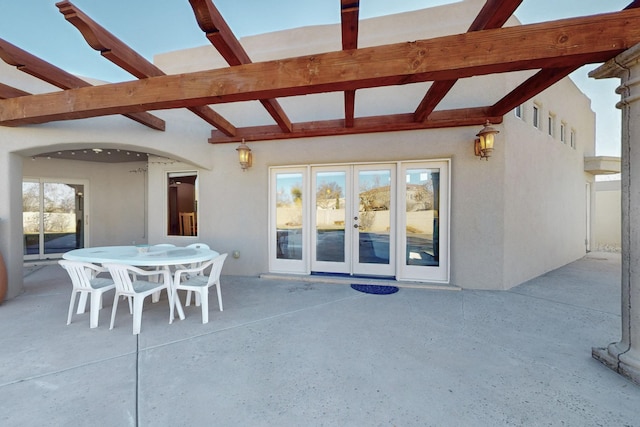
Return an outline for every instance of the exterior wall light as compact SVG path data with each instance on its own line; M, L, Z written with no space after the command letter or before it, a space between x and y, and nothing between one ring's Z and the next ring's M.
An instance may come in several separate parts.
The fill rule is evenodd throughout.
M474 146L475 155L488 160L493 150L495 135L500 132L491 126L491 124L488 119L483 129L475 136L479 137L475 139Z
M242 143L236 148L237 152L238 150L239 162L244 173L248 168L252 166L252 154L251 150L245 143L243 138Z

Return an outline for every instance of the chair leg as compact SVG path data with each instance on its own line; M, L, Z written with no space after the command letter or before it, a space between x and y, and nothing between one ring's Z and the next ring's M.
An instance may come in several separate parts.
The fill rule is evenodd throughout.
M169 323L172 324L175 315L174 314L175 303L174 302L178 297L177 290L169 288L170 289L166 289L167 292L170 309Z
M91 298L90 307L90 328L96 328L98 325L100 309L101 309L102 293L98 292L92 292L90 298Z
M136 335L140 333L141 327L141 323L142 313L144 298L140 296L136 295L133 299L134 310L133 317L133 334Z
M81 314L85 313L86 309L87 296L87 292L80 292L80 297L77 309L77 314Z
M219 307L220 311L223 311L223 308L221 294L220 284L218 281L215 285L217 293L218 303L219 301Z
M203 287L203 289L199 292L202 311L202 323L204 324L208 323L208 289L207 287Z
M185 306L190 306L191 301L191 297L192 291L190 290L187 291L186 302Z
M114 299L112 311L110 327L110 330L113 329L115 320L115 317L117 309L119 298L120 295L116 292Z
M185 319L184 311L181 303L179 297L177 290L171 285L167 291L169 296L169 300L172 308L178 312L178 315L181 320ZM170 324L174 319L174 315L172 310L170 308Z
M157 303L160 299L160 291L159 291L152 294L152 303Z
M160 300L161 292L162 291L157 291L152 294L152 303L156 303ZM168 270L170 271L168 267L156 267L156 271ZM159 277L153 277L148 280L155 282L159 282Z
M76 290L72 290L68 313L67 324L68 326L71 322L73 310L75 303L76 297L78 292Z

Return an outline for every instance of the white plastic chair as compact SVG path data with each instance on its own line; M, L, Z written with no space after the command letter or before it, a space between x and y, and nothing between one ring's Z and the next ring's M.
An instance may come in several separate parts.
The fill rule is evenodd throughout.
M214 285L216 288L220 311L223 311L220 284L220 277L222 268L227 255L226 253L218 256L209 261L203 263L199 266L195 268L183 269L176 270L174 280L176 292L176 298L179 298L177 294L177 290L184 290L196 292L199 297L200 303L202 310L202 324L208 323L208 288ZM190 276L183 283L181 280L182 274ZM210 267L211 269L208 276L204 276L204 272ZM191 302L187 300L187 306Z
M194 243L186 246L187 248L204 249L210 250L210 246L204 243ZM202 262L198 263L192 263L189 267L193 269L196 268L202 264ZM191 291L188 291L186 300L188 305L190 304L191 296ZM200 305L199 296L201 295L197 294L196 305ZM182 266L177 266L176 270L179 268L185 269L188 267ZM184 276L181 280L185 280L192 275L188 276ZM216 256L219 255L216 251Z
M67 272L71 279L73 287L68 312L67 325L71 324L73 309L75 304L76 296L81 295L78 303L77 314L81 314L85 312L86 306L86 298L90 294L90 328L97 328L99 319L99 311L102 307L102 295L115 287L113 280L106 278L97 277L99 273L107 272L107 269L93 264L79 261L59 260L58 262Z
M170 314L169 323L172 323L174 314L174 297L171 287L171 276L169 270L159 270L149 271L128 265L112 263L105 263L104 265L111 274L115 285L115 294L111 319L110 329L113 329L114 325L118 302L120 296L132 297L133 301L133 334L140 334L142 313L144 300L147 296L164 289L167 291L170 309ZM154 276L158 277L158 281L138 280L141 276L150 278ZM132 276L136 277L132 280Z

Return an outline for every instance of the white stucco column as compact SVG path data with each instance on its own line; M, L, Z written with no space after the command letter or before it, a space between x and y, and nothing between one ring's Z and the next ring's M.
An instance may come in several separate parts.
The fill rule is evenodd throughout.
M0 152L0 247L6 266L8 274L8 288L6 299L13 298L22 292L23 282L22 203L22 164L23 160L21 156L7 152Z
M621 100L616 106L622 110L621 178L622 192L622 238L621 313L622 335L621 340L602 348L593 347L592 356L640 385L640 45L636 45L590 73L589 76L597 79L617 77L622 81L616 92L621 95Z

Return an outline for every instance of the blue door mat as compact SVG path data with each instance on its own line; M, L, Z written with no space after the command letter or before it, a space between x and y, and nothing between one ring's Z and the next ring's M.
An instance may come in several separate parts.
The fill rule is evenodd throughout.
M399 288L395 286L376 285L358 284L351 284L351 288L360 292L371 294L383 295L387 295L392 294L398 292Z

